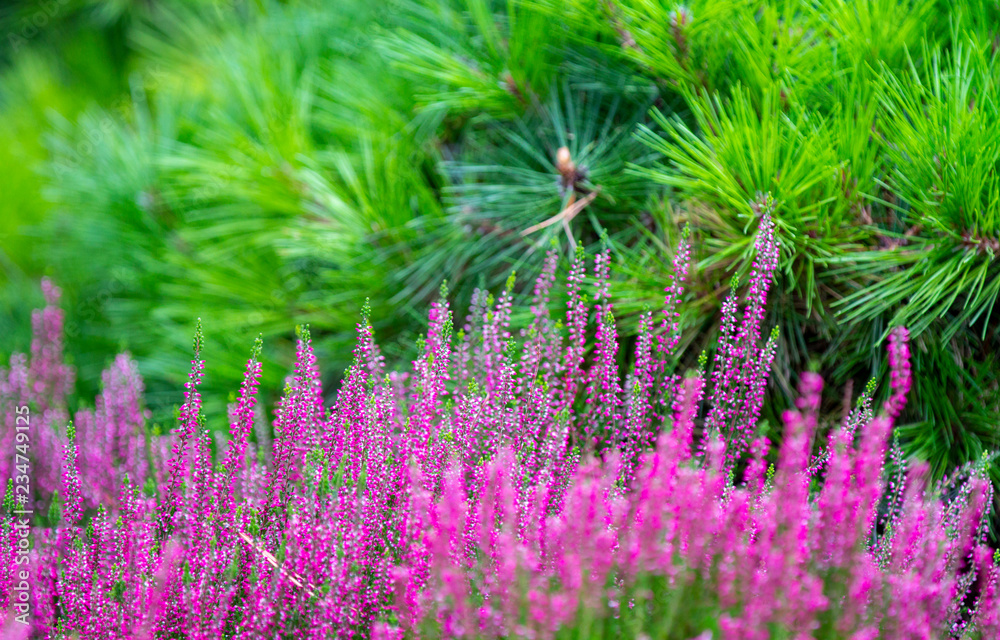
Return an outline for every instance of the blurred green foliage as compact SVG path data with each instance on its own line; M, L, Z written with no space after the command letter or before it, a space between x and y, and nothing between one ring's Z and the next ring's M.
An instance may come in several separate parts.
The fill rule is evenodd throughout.
M914 334L915 390L901 435L909 451L931 461L936 474L998 446L998 370L992 349L1000 325L993 313L1000 290L998 60L1000 10L992 0L693 0L685 4L655 0L217 0L57 0L14 3L0 17L7 44L0 57L0 184L0 355L27 348L29 310L38 303L37 277L48 273L65 289L71 352L88 398L110 353L131 349L147 381L149 405L164 422L177 402L195 319L204 319L207 399L235 390L255 335L264 334L264 389L279 390L293 355L293 326L307 323L331 377L347 364L362 302L369 297L378 336L390 358L407 358L425 309L445 278L461 305L477 286L497 287L516 269L518 292L528 292L542 256L552 243L567 255L605 240L615 256L616 305L626 335L642 305L660 302L679 227L691 224L696 261L683 311L682 367L711 345L721 296L734 272L745 276L752 259L758 193L772 194L783 249L768 322L782 327L768 420L789 404L798 371L815 367L830 381L826 409L836 418L843 386L885 374L883 338L894 324L907 324Z

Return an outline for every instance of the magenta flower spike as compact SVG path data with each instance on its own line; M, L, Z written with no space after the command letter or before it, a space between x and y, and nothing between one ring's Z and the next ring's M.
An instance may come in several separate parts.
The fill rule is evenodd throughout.
M188 380L185 384L184 403L179 410L179 425L173 439L172 456L168 463L167 485L163 489L164 497L160 504L160 527L171 531L176 524L178 515L183 513L187 506L187 500L182 484L189 482L191 467L191 450L198 436L199 422L201 415L201 398L198 388L204 374L204 361L200 360L203 337L199 318L194 339L194 358Z
M754 438L766 383L777 345L778 334L776 327L766 344L761 345L761 330L770 283L778 263L779 250L769 197L754 205L761 215L755 244L756 256L752 266L742 321L737 329L738 301L736 291L738 281L734 278L729 296L723 304L719 343L713 363L711 407L707 420L707 430L713 434L720 434L726 443L725 464L731 470Z
M245 455L248 444L248 436L253 427L257 390L261 373L261 338L258 338L247 364L243 382L230 428L230 437L219 483L215 489L222 534L230 535L237 524L235 520L236 502L236 486L237 469L245 466Z
M71 525L75 525L80 522L83 506L83 498L81 489L80 474L78 463L78 452L75 426L71 423L66 427L66 443L62 457L63 469L63 485L64 507L63 512L66 522Z

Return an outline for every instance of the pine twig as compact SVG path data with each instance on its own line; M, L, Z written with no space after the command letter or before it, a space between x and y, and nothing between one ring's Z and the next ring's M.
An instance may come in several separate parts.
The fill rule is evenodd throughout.
M563 221L566 225L588 205L597 196L601 189L599 185L595 189L579 200L573 202L557 214L546 220L537 224L531 226L521 232L522 237Z

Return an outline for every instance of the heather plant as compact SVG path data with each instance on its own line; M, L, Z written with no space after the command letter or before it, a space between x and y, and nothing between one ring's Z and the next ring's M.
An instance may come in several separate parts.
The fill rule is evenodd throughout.
M580 248L565 278L566 318L554 319L550 301L559 279L559 255L550 250L534 286L530 325L517 337L511 323L513 276L497 298L477 291L465 322L457 323L443 286L410 372L390 372L375 340L367 305L358 324L353 360L331 405L326 403L308 328L299 330L297 360L275 412L272 455L264 455L257 406L262 368L260 343L255 344L230 415L229 439L218 443L210 436L200 390L205 370L200 329L176 427L169 435L145 435L140 379L124 355L110 364L96 407L68 423L63 390L72 369L63 365L58 293L46 282L49 306L37 314L32 357L16 356L2 374L4 412L25 403L42 417L31 422L31 442L48 442L58 455L32 452L32 473L57 474L58 490L38 481L26 504L41 514L31 524L30 627L5 614L4 637L87 638L498 638L641 637L992 638L1000 631L995 555L983 542L992 501L985 459L932 486L924 466L887 447L912 385L908 331L899 327L890 333L888 400L877 410L870 385L838 426L820 424L821 377L803 372L796 406L783 415L783 435L776 451L758 421L775 343L763 321L779 250L769 199L762 199L749 285L726 300L714 363L679 372L671 359L679 341L679 301L689 277L688 234L684 233L662 308L643 312L631 364L622 376L606 248L591 259ZM0 604L10 612L20 517L9 489L2 514ZM111 466L119 477L96 477Z

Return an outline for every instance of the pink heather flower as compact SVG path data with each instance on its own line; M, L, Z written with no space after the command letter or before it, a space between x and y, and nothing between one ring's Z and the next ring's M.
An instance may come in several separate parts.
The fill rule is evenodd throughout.
M62 457L63 465L63 497L64 501L63 516L68 524L74 525L79 522L82 514L83 501L78 464L78 457L77 440L74 426L71 422L66 429L66 443Z
M738 308L735 278L729 296L723 304L719 345L714 358L712 380L711 408L706 423L707 432L721 435L726 443L725 462L726 469L732 469L752 440L763 401L763 393L777 345L776 328L765 345L761 345L761 330L771 279L778 264L779 248L769 199L757 205L764 209L759 225L755 246L757 254L752 266L742 322L737 330L736 323Z
M912 385L909 357L908 338L908 331L902 327L898 327L891 332L889 339L889 350L888 354L891 373L891 383L892 395L886 403L884 410L887 415L893 419L897 418L905 405L907 395Z
M690 233L690 227L685 226L673 259L673 276L670 283L665 289L665 297L661 313L660 332L657 336L656 344L657 370L662 371L666 364L666 358L674 353L680 340L680 313L678 308L684 291L684 283L688 276L691 258Z
M365 310L358 326L354 362L328 406L308 329L300 330L295 365L275 412L271 441L258 406L259 347L249 359L238 401L231 408L229 440L213 444L198 390L204 371L199 330L177 426L169 437L149 432L138 371L126 355L114 360L93 411L80 411L64 438L51 429L55 461L40 464L55 485L38 484L42 504L59 488L62 521L31 529L34 636L94 638L523 638L591 637L613 628L654 638L682 623L694 638L836 637L904 639L972 635L992 639L1000 629L997 560L984 542L992 498L987 457L928 489L925 466L905 462L897 446L886 459L890 435L912 385L906 331L894 329L889 342L891 396L880 416L872 415L872 386L828 437L818 415L823 379L804 372L795 409L785 412L778 456L769 458L770 442L755 432L778 335L761 340L767 295L779 252L766 200L741 321L736 286L725 304L713 371L669 372L679 327L677 311L689 265L688 234L682 235L663 309L642 312L630 367L620 372L618 331L612 311L609 252L599 253L590 279L582 250L569 268L565 319L555 319L548 303L557 282L558 254L550 252L533 293L530 321L518 347L512 335L513 279L497 300L478 291L462 328L455 334L446 289L430 309L428 327L410 371L387 373ZM37 347L0 373L0 410L31 402L65 425L68 369L63 363L56 290L46 283L49 305L35 323ZM12 491L0 513L0 605L9 606L16 595L19 540ZM0 440L13 442L9 420Z

